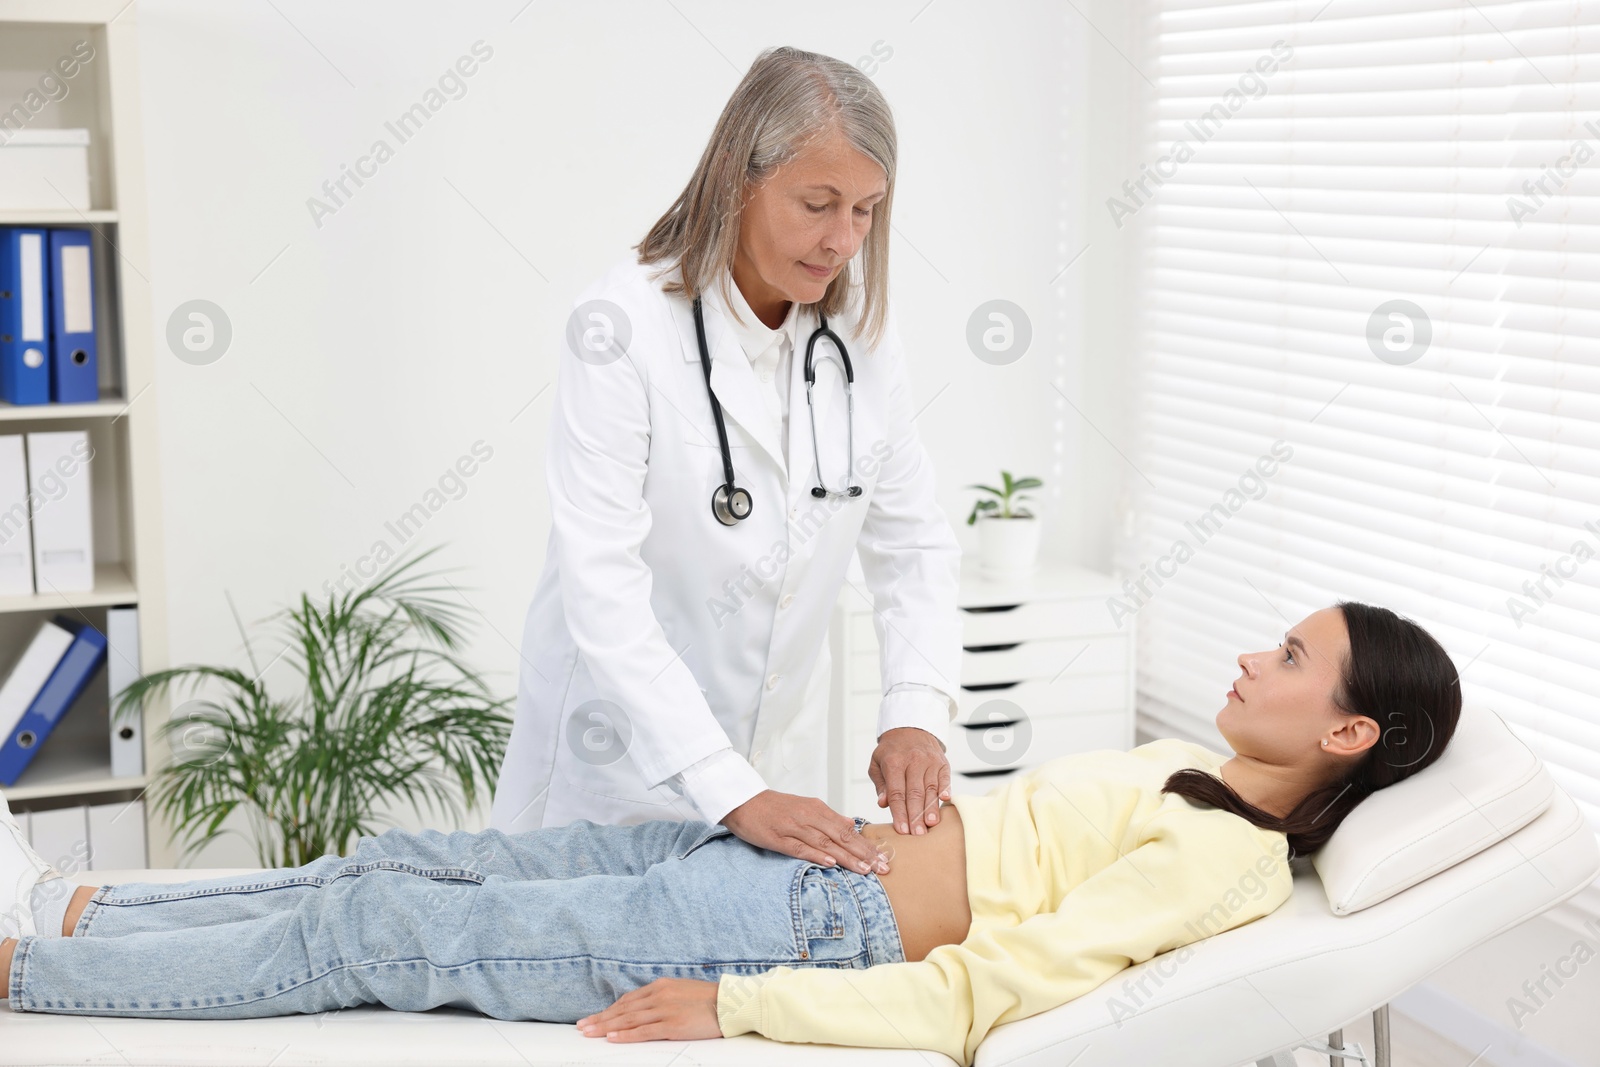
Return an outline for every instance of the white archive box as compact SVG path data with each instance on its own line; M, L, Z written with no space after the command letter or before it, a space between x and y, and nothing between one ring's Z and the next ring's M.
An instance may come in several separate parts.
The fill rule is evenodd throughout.
M73 209L85 211L91 210L88 160L89 130L83 129L27 129L12 131L0 144L0 210L56 210Z

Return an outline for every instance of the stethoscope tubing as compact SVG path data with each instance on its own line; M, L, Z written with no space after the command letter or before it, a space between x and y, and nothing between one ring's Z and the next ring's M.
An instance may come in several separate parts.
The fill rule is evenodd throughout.
M705 339L701 299L697 296L693 305L693 309L702 366L719 441L719 446L724 472L724 485L731 486L734 480L731 458L731 451L728 444L724 420L720 404L711 388L711 365Z
M861 487L850 484L849 477L854 461L853 420L853 367L844 342L827 324L825 316L819 310L817 327L808 338L804 358L804 380L818 484L811 489L811 496L821 499L831 495L856 497L862 493ZM823 475L812 394L816 379L814 357L816 342L824 337L832 341L845 375L844 387L847 409L847 464L844 489L836 491L827 489ZM692 304L700 357L708 395L717 431L725 482L713 494L713 513L724 525L731 525L750 514L753 502L748 491L735 486L731 458L721 406L711 386L711 363L704 328L701 296L696 295Z

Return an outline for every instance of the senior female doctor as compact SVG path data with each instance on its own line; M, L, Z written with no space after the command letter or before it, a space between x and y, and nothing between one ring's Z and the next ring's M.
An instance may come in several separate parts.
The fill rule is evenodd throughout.
M921 833L936 822L951 779L941 734L954 715L959 666L958 542L935 501L934 473L915 432L905 356L887 301L887 261L897 144L890 109L873 83L853 66L822 55L780 47L763 52L734 91L684 192L630 255L577 297L560 362L546 469L552 516L545 566L526 618L515 723L493 801L492 826L509 833L586 818L603 824L700 817L760 847L828 866L841 861L865 871L880 858L851 820L826 805L827 625L855 549L872 598L884 689L868 773L898 832Z

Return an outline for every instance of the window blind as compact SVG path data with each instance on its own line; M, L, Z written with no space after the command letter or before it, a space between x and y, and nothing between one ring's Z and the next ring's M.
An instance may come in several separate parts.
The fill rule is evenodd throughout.
M1236 3L1148 0L1139 65L1152 84L1138 162L1104 207L1122 235L1136 242L1132 500L1115 558L1125 591L1107 610L1139 625L1138 694L1142 728L1224 745L1213 724L1242 652L1276 647L1288 626L1341 598L1384 605L1422 624L1448 648L1462 675L1464 699L1499 711L1600 829L1600 4L1570 0L1331 0Z

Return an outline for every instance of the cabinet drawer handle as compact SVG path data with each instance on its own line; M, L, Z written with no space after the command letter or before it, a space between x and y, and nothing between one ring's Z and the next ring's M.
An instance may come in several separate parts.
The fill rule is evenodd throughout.
M963 650L969 652L994 652L1010 650L1020 646L1022 641L1009 643L985 645L963 646Z
M984 731L995 728L1000 728L1018 725L1022 720L997 720L978 723L964 723L958 724L967 730Z
M1009 689L1021 684L1020 680L1019 681L1002 682L975 684L964 684L959 687L969 691L989 691Z
M986 777L1009 774L1014 772L1016 768L998 768L992 769L956 772L964 777L973 778Z
M962 608L961 610L971 613L977 614L984 613L996 613L1013 611L1021 606L1021 604L1010 604L1006 605L1002 605L971 607Z

